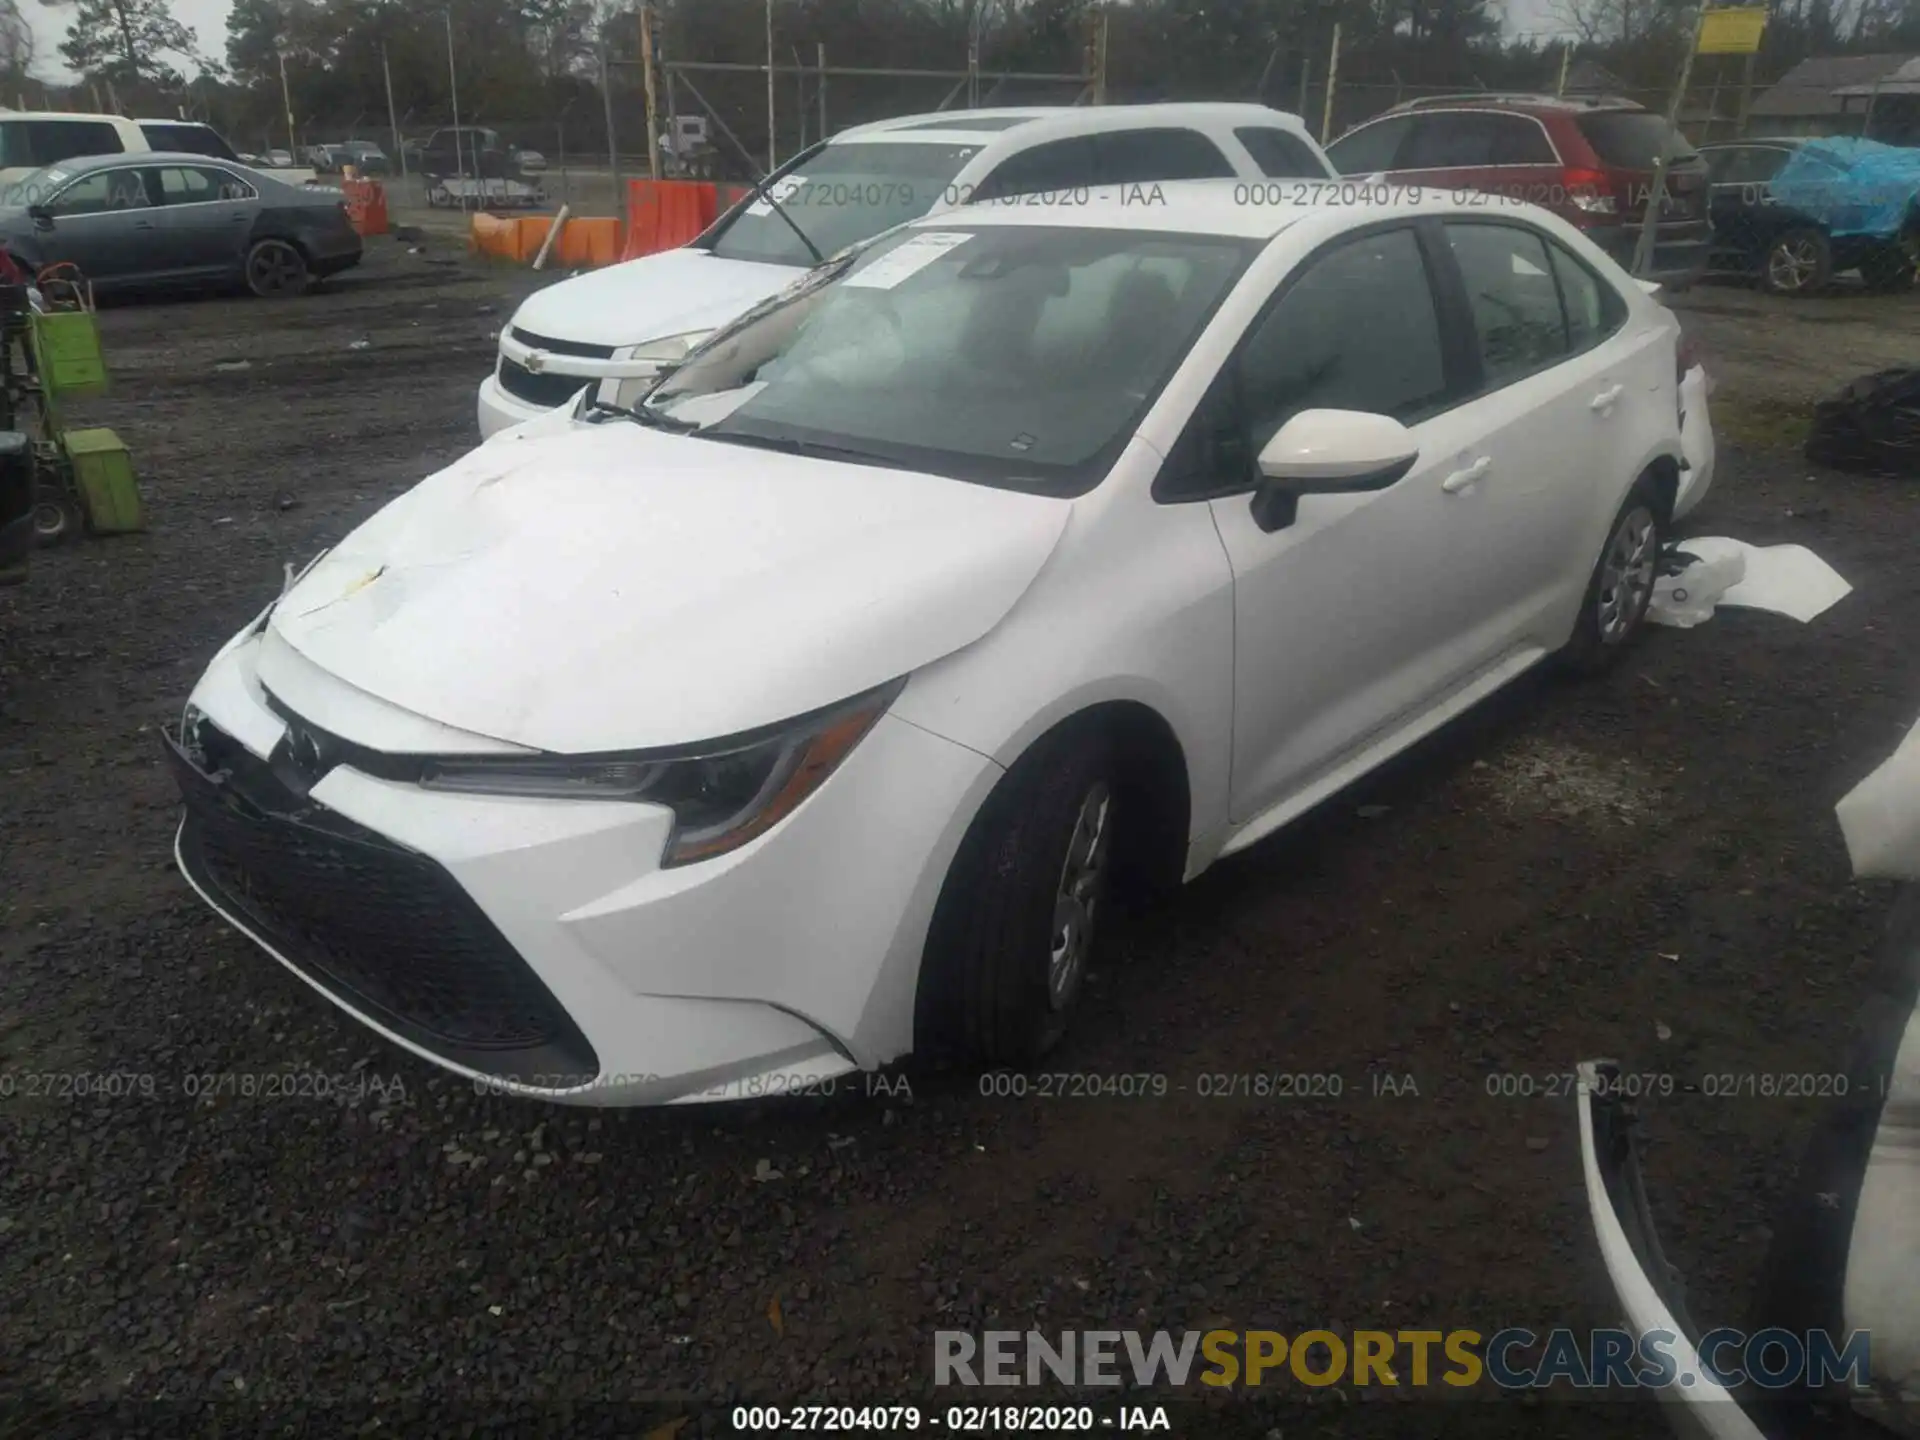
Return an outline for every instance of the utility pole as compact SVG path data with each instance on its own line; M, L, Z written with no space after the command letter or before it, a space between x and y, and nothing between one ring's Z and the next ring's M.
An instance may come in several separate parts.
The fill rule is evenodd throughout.
M824 42L816 42L816 59L818 74L818 102L820 139L825 140L828 135L827 105L826 88L827 84L826 53Z
M624 214L626 208L619 161L615 120L615 109L611 86L612 73L609 58L607 37L603 27L599 41L600 85L603 95L610 172L612 180L616 206Z
M1569 71L1572 46L1571 40L1563 40L1561 61L1555 95L1563 98L1565 94Z
M776 108L773 33L774 0L766 0L765 18L766 48L766 98L768 127L767 148L767 172L772 175L777 165L776 142Z
M644 3L640 10L640 39L645 95L647 143L651 178L657 181L661 178L660 152L657 131L657 110L654 65L652 6Z
M461 155L462 135L460 124L457 85L457 70L454 45L454 35L451 18L451 6L443 12L446 23L449 68L450 92L457 172L463 173Z
M381 48L384 84L389 112L391 137L396 161L399 166L402 179L406 178L407 174L404 148L400 135L393 93L387 47L383 41Z
M1323 110L1320 140L1323 146L1331 139L1331 124L1336 90L1341 36L1341 25L1336 21L1332 34L1328 74Z
M277 50L279 72L283 94L283 103L288 126L289 152L294 154L296 164L298 160L293 107L291 103L284 50Z

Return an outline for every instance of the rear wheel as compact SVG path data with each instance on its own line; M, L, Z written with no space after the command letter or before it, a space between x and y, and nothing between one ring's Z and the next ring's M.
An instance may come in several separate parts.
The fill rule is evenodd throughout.
M1563 669L1578 675L1596 675L1611 666L1643 626L1658 572L1668 510L1651 477L1641 476L1617 514L1588 585L1572 637L1558 656Z
M1102 733L1081 729L1061 733L1030 751L1004 776L968 833L943 889L929 937L917 1008L917 1048L954 1060L984 1066L1024 1066L1044 1056L1062 1037L1083 993L1098 928L1107 908L1118 813L1112 746Z
M34 543L40 547L49 547L66 543L78 537L82 529L82 522L77 507L63 497L43 495L34 501L32 515Z
M1903 243L1895 242L1871 251L1861 262L1860 271L1864 282L1870 290L1880 293L1903 291L1914 287L1916 271L1915 259Z
M1801 295L1812 293L1824 287L1831 278L1832 262L1830 246L1826 234L1812 227L1797 227L1780 233L1769 245L1763 258L1761 280L1763 287L1774 294Z
M310 287L312 279L305 258L297 247L290 242L279 239L264 239L255 243L247 254L245 275L249 291L262 298L282 298L302 294Z

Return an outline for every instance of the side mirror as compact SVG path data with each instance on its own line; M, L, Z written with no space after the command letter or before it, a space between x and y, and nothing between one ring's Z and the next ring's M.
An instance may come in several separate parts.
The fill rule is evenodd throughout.
M35 204L27 207L27 214L37 230L50 230L54 228L54 218L52 213L45 205Z
M1253 498L1254 521L1269 533L1291 526L1297 516L1297 502L1301 495L1371 492L1387 488L1408 474L1418 457L1418 446L1408 428L1390 417L1368 412L1316 408L1295 414L1272 438L1257 457L1262 480Z

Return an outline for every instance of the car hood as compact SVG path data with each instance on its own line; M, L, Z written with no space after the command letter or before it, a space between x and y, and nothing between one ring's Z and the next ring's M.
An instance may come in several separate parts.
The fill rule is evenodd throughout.
M272 634L337 679L424 717L498 741L560 753L637 749L718 739L832 704L952 653L991 631L1020 599L1057 545L1073 502L894 470L833 462L649 432L622 421L504 446L484 446L388 505L318 561L272 610Z
M622 347L722 325L806 274L802 268L716 258L703 249L678 248L587 273L534 293L514 315L513 325L547 338L614 347Z

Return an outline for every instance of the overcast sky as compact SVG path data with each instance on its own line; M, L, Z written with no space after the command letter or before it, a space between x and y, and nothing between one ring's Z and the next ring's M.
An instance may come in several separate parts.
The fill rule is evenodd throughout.
M51 7L39 0L22 0L22 7L37 36L37 56L34 73L52 79L73 79L57 50L69 22L71 9ZM201 52L224 59L227 16L231 8L231 0L173 0L172 10L181 21L196 32ZM1546 15L1547 0L1496 0L1496 8L1506 15L1508 33L1524 30L1540 36L1544 32L1558 33L1559 27Z

